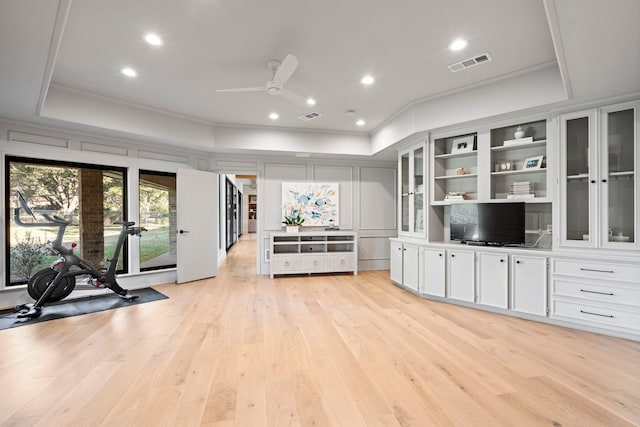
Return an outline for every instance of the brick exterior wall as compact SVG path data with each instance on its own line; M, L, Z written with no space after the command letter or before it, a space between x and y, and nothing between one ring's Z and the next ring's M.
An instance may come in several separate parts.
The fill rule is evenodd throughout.
M82 218L79 229L80 239L81 256L99 268L104 258L104 217L103 172L100 170L80 168L79 171L79 182L80 218Z

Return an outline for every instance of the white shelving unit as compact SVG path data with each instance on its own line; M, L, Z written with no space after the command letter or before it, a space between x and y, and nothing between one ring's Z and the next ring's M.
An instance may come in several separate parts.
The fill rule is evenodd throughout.
M289 233L285 232L271 233L270 240L270 276L273 280L275 275L286 274L301 274L339 272L352 272L357 276L357 233L346 231L310 231L306 232Z

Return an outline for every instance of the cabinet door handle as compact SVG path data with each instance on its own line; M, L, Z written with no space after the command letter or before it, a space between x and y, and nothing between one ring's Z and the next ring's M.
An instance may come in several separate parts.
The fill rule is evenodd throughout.
M451 254L452 259L454 256L455 258L455 254Z
M441 257L444 255L441 253L439 253L439 256Z
M601 292L588 290L582 289L580 289L581 292L588 293L596 294L605 295L613 296L614 294L615 293Z
M500 259L500 262L503 263L504 261L504 259Z
M516 264L520 264L521 262L522 261L518 260L517 259Z
M608 315L597 313L581 310L580 311L581 313L586 314L593 315L597 316L610 318L614 318L614 316L612 315Z
M612 274L616 272L612 270L588 269L590 268L580 268L581 271L594 272L608 273Z
M605 183L607 182L607 179L603 179L602 182Z
M594 183L596 183L596 180L591 180L590 182L593 184Z

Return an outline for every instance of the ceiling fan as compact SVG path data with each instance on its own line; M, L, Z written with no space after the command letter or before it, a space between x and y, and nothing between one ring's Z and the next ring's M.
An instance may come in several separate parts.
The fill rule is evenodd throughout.
M265 91L274 96L281 96L293 103L304 106L308 105L305 98L285 88L284 85L292 75L298 66L298 60L294 55L288 54L282 62L275 60L271 60L267 62L267 67L272 71L273 75L271 80L266 82L265 86L216 90L216 92L242 92Z

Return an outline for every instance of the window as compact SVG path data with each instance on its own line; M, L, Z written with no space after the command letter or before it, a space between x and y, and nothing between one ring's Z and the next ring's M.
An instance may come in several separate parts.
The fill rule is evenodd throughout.
M19 207L17 192L21 192L36 215L36 219L30 219L21 211L21 220L26 223L44 222L43 214L57 215L72 221L73 225L67 227L63 241L64 245L78 244L74 251L97 267L113 254L120 229L114 222L126 219L126 169L121 168L11 157L7 157L5 167L7 207L6 217L11 219L7 226L6 270L7 278L6 283L10 286L26 283L34 273L48 266L57 257L46 250L46 243L54 239L58 229L52 227L20 226L13 219L15 208ZM118 272L127 272L126 244L118 261Z
M176 203L176 174L145 171L140 171L139 184L140 225L148 230L140 237L140 270L144 271L176 267L176 240L177 236Z

